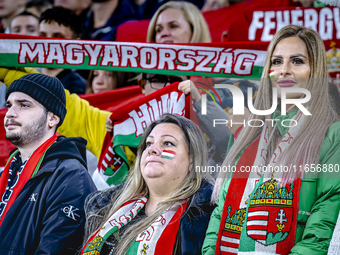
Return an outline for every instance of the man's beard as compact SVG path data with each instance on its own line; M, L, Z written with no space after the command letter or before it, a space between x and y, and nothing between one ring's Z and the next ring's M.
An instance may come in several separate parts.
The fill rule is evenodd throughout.
M6 139L16 146L19 147L31 144L32 143L39 140L44 136L46 132L45 127L46 129L47 115L48 111L44 111L43 115L37 120L25 126L21 126L21 131L17 133L10 133L6 132Z

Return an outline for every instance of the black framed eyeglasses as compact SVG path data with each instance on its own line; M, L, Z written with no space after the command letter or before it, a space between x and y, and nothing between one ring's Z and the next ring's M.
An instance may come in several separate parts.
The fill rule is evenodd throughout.
M149 78L145 77L145 80L149 81L150 85L151 88L157 90L158 90L166 86L168 83L171 84L175 82L182 82L183 80L182 78L177 76L159 75L157 75L157 74Z

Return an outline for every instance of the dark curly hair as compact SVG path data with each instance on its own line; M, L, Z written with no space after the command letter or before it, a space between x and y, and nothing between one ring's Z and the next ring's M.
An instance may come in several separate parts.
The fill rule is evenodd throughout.
M79 17L72 11L68 9L66 9L62 7L54 7L50 9L48 9L42 13L40 18L39 23L43 22L43 21L47 23L56 22L60 25L62 25L66 27L69 27L73 33L73 38L78 38L80 37L81 27L81 22Z

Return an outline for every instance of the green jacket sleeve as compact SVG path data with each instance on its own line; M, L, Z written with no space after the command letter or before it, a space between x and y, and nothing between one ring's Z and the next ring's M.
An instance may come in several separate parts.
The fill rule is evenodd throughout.
M214 210L211 216L203 245L202 252L202 254L206 255L210 255L215 253L215 248L218 235L219 228L224 205L225 199L230 182L230 178L226 181L225 181L221 188L217 202L217 206Z
M340 207L340 175L339 171L340 159L340 121L331 125L323 141L320 153L320 163L322 167L326 167L326 170L333 170L333 172L321 172L319 173L317 181L316 200L311 209L311 214L306 222L306 224L302 235L302 239L297 241L290 254L301 254L316 255L327 254L329 245L338 216ZM334 172L337 168L338 172Z

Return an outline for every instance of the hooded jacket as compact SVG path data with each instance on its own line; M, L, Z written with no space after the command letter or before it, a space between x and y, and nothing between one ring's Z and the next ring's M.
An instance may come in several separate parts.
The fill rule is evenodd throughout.
M84 212L84 202L87 195L96 190L92 180L86 169L86 141L82 138L72 138L58 137L57 141L48 149L40 168L36 175L27 181L14 202L8 211L0 227L0 254L4 255L45 254L61 254L59 255L76 254L81 247L84 231L85 217Z

